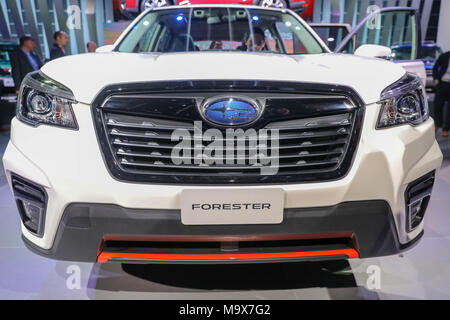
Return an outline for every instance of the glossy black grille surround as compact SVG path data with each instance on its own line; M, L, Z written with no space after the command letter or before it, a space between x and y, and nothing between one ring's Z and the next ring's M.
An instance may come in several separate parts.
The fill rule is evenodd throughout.
M345 176L351 166L359 141L364 112L364 105L359 95L350 88L342 86L291 82L258 81L250 80L237 81L221 80L194 80L190 81L156 82L136 83L107 86L95 99L92 106L93 117L98 139L105 163L111 175L119 181L130 182L164 184L206 185L247 184L276 184L329 181L339 179ZM275 175L263 175L256 173L255 168L234 168L224 175L223 171L229 168L205 168L178 166L150 166L151 170L122 162L117 153L118 149L110 138L111 128L106 122L111 115L117 119L130 117L185 122L203 121L193 97L198 96L207 97L221 94L274 97L267 99L263 115L255 122L248 126L239 127L245 130L249 128L260 129L274 122L313 118L320 118L326 116L349 114L351 121L347 137L342 145L343 149L342 157L335 162L333 167L323 167L318 170L286 170L282 169ZM303 103L301 108L290 98L301 97ZM218 128L204 120L202 129ZM344 100L351 104L351 108L342 104ZM125 135L130 135L129 128L125 128ZM330 142L335 141L339 136L332 136ZM113 133L121 135L120 128ZM284 147L280 139L280 150ZM129 149L125 151L136 151L136 149ZM340 102L333 103L337 98Z

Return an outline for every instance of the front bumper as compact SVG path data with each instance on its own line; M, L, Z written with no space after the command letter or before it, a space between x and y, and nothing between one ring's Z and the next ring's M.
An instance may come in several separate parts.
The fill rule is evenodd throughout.
M153 210L124 208L116 205L79 203L70 204L65 210L52 247L47 250L39 248L25 238L26 245L33 251L44 256L60 260L71 260L92 262L99 261L127 261L166 262L170 260L174 262L251 262L296 261L308 259L329 259L346 257L361 258L388 255L397 253L413 244L420 236L404 246L399 243L392 213L387 202L379 200L348 202L329 207L285 209L283 223L276 225L262 225L190 226L182 225L180 210ZM269 241L272 247L264 252L246 249L238 245L251 242L264 247ZM236 250L214 250L214 244L219 244L222 248L229 243L237 244ZM313 239L329 239L326 243L314 243ZM184 245L196 242L196 249ZM268 253L267 251L282 252L281 256ZM152 243L153 246L142 247L142 243ZM348 239L347 243L337 240ZM166 243L166 247L162 247L160 243ZM121 243L119 246L109 243ZM305 254L292 254L301 252Z
M332 226L318 218L311 226L302 219L296 220L285 219L284 224L267 226L247 225L238 227L184 226L179 222L180 198L181 190L203 188L205 186L157 185L121 182L113 179L107 170L97 141L89 105L78 104L73 107L80 128L76 131L43 125L33 128L13 118L12 124L11 139L4 156L3 161L10 185L12 172L43 187L48 195L47 211L45 217L45 231L42 237L35 236L22 225L23 236L28 246L59 259L95 261L102 240L101 233L125 235L129 233L142 235L177 234L189 231L191 235L213 235L219 231L222 236L228 232L232 235L290 234L294 235L345 232L349 235L358 233L356 243L369 243L360 247L359 256L364 257L394 253L418 238L423 230L423 222L411 232L406 232L405 191L409 183L434 170L437 174L442 162L442 154L435 140L434 131L434 121L430 119L420 126L414 127L406 125L384 130L374 130L380 109L378 105L367 105L361 139L350 170L344 178L334 181L278 185L285 192L285 216L311 214L321 217L319 208L328 208L328 212L340 212L347 203L369 203L365 201L382 201L388 207L379 210L385 216L383 226L388 225L389 233L384 227L377 230L378 237L372 235L369 241L364 240L366 229L350 225L340 229L322 228L322 224ZM72 207L87 206L92 225L106 221L97 219L98 208L109 208L114 212L121 212L121 217L128 217L127 212L135 212L146 221L145 228L132 232L123 221L111 230L95 228L92 236L84 236L82 231L75 235L77 242L62 242L74 244L70 247L58 243L64 234L73 234L70 230L60 231L65 222L67 212L72 212ZM345 220L367 220L368 226L375 222L370 213L369 206L363 210L357 205L358 210L351 210L355 216ZM272 185L252 185L256 192L262 188L273 187ZM209 186L216 189L240 188L240 186ZM388 238L389 250L383 249L386 233ZM78 256L78 243L81 250L90 252ZM82 243L89 240L89 249ZM164 220L167 215L173 218Z

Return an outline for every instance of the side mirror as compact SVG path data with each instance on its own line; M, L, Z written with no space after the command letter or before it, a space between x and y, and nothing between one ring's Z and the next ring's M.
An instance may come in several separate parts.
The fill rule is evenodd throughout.
M114 46L115 45L103 45L105 46L98 47L96 50L97 53L111 52L113 50Z
M354 54L358 56L369 57L375 58L390 59L390 58L392 54L392 50L388 47L377 45L367 44L359 47L354 53Z

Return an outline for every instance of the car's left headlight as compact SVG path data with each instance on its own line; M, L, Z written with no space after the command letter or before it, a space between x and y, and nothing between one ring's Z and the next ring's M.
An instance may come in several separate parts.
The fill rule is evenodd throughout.
M377 129L380 129L404 124L417 125L426 121L429 117L429 112L425 89L420 78L412 73L407 73L403 78L391 85L382 92L380 100L381 109L377 125Z
M59 126L74 129L78 128L74 114L72 110L72 106L76 101L71 90L59 83L49 78L39 71L28 73L21 86L16 113L18 119L33 126L44 124Z

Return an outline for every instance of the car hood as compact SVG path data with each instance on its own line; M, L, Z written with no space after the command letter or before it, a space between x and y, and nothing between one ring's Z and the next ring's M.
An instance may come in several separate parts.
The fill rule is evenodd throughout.
M77 101L89 104L106 85L135 82L178 80L232 79L257 80L291 81L313 83L345 85L352 88L358 93L366 104L378 101L382 90L402 77L406 73L402 67L388 61L343 54L287 55L264 53L230 52L204 52L156 54L150 53L143 54L111 52L74 55L61 58L52 61L43 66L41 70L46 75L71 89Z

